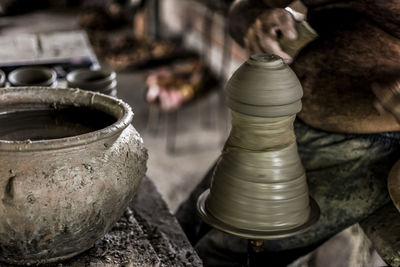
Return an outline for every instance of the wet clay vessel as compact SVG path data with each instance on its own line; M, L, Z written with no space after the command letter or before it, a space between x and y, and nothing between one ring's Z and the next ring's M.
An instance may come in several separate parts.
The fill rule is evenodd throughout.
M127 104L117 99L96 93L75 89L67 89L36 87L22 87L0 89L0 261L16 264L34 264L59 261L73 256L91 247L97 239L102 237L122 214L133 197L146 170L147 153L140 136L131 124L133 116L131 109Z
M16 69L9 73L8 78L9 81L12 86L48 86L52 87L56 86L57 82L57 76L56 72L52 69L45 67L23 67Z
M203 220L214 227L231 234L250 239L273 239L287 237L304 231L319 218L319 209L316 203L309 196L305 173L299 157L293 126L293 122L296 115L301 109L302 88L295 74L279 57L271 55L257 55L252 57L239 68L232 76L228 82L225 90L227 103L232 111L232 130L219 159L214 173L210 189L206 191L198 198L198 211Z

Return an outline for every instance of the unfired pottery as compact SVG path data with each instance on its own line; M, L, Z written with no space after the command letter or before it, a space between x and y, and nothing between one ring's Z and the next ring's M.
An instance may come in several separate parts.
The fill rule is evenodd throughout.
M56 72L52 69L45 67L21 67L10 72L8 76L8 80L12 86L49 86L54 87L57 83L57 76Z
M131 124L133 116L131 109L127 104L117 99L96 93L75 89L17 87L0 90L0 260L14 264L33 264L58 261L69 258L91 247L95 241L104 235L122 214L133 197L146 170L147 153L140 136ZM1 119L8 120L8 124L1 123Z
M276 56L263 54L250 58L238 68L229 80L225 88L226 100L227 106L233 110L247 115L263 117L280 117L298 113L301 109L301 98L303 94L302 87L294 72L279 59Z
M115 96L117 92L117 87L116 72L103 69L97 70L84 69L80 69L71 72L67 75L66 79L67 81L68 87L73 88L79 88L85 90L93 91L98 92L109 95Z
M1 69L0 71L0 87L4 87L6 82L6 75Z
M210 188L199 197L198 204L198 211L203 220L218 229L241 237L253 239L272 239L290 236L304 231L318 219L319 209L315 201L309 198L307 183L304 169L297 151L297 146L293 129L293 123L296 113L300 111L301 107L302 88L295 74L279 57L271 55L257 55L252 57L235 72L227 83L226 90L227 105L232 109L232 130L219 159L215 170Z

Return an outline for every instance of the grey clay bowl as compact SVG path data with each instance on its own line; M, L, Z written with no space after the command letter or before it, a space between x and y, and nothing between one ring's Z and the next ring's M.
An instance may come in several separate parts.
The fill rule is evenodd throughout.
M6 80L6 76L4 72L1 70L0 71L0 87L4 87L5 85Z
M95 91L101 92L107 90L114 81L114 88L116 85L116 73L112 71L104 70L100 70L80 69L69 73L66 78L68 87L73 88L78 88L86 90Z
M8 74L8 80L12 86L55 86L57 81L57 75L55 71L49 68L43 67L23 67L14 70Z

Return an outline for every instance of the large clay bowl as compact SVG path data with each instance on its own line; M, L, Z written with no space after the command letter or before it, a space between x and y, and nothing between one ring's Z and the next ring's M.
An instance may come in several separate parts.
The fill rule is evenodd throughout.
M0 89L0 260L14 264L33 264L58 261L71 257L89 248L106 233L121 215L133 197L146 170L147 153L140 136L131 124L133 113L126 103L111 97L77 89L65 89L36 87L32 88L24 88Z

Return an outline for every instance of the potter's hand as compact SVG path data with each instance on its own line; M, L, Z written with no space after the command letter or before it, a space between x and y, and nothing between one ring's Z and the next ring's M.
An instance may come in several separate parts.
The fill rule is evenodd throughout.
M382 114L388 112L395 116L398 122L400 122L400 79L393 82L387 83L379 83L381 84L375 83L371 85L372 89L376 97L374 104L375 108Z
M244 41L246 47L251 54L262 53L269 53L277 55L283 58L286 63L290 63L293 58L282 50L278 42L278 38L284 37L290 40L296 40L298 36L295 26L295 20L294 15L296 15L296 19L301 19L301 13L293 13L281 8L274 8L272 9L268 9L258 16L254 23L250 26L245 36Z

